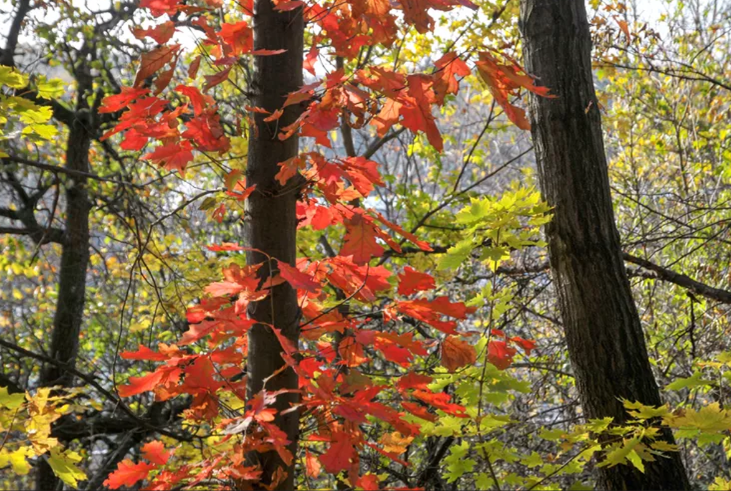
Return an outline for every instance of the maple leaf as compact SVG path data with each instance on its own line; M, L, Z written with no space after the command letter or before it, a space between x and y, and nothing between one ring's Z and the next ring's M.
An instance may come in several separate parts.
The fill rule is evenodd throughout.
M435 279L429 274L420 272L406 265L403 272L398 275L399 282L398 291L399 295L410 295L419 291L425 291L435 289Z
M140 87L148 77L153 75L173 59L179 51L180 45L176 44L169 46L161 46L155 50L141 54L141 63L133 85L135 87Z
M356 367L368 361L368 357L365 356L362 344L356 341L355 337L349 336L342 339L338 346L338 351L342 360L342 363L349 367Z
M465 366L474 364L476 360L476 353L474 348L468 343L456 336L447 336L442 343L441 348L441 361L443 366L451 372L455 371L460 368Z
M135 463L128 459L125 459L117 465L117 469L107 477L103 484L110 489L117 489L123 486L131 487L141 480L146 479L150 471L156 468L155 464L145 463Z
M380 257L383 253L385 249L376 242L376 226L361 213L356 213L350 220L345 222L346 232L343 245L340 251L340 256L352 256L352 259L355 264L365 264L369 262L372 257Z
M316 293L321 289L321 285L316 281L310 275L303 273L298 269L289 265L283 261L278 261L278 266L280 271L280 275L287 281L288 281L293 288L305 290L312 293Z
M171 451L166 451L162 442L158 441L153 441L147 443L141 447L141 450L145 459L157 465L165 465L171 456Z
M221 327L221 323L217 321L204 321L200 323L189 325L188 329L182 336L179 342L181 346L189 345L212 333L216 330Z
M258 56L272 56L282 54L288 51L285 49L270 50L266 49L258 49L250 52L251 55Z
M505 341L490 341L488 348L488 361L499 369L503 370L509 367L513 360L513 357L517 351L513 348L509 347Z
M138 39L142 39L149 36L159 44L164 44L171 39L175 31L175 25L173 21L168 21L159 25L146 29L137 28L133 29L133 35Z
M449 402L451 400L451 396L445 393L436 393L426 390L416 390L411 394L418 399L432 406L445 412L445 413L460 417L469 417L465 414L466 408L458 404Z
M351 459L355 454L354 449L348 434L343 432L336 432L332 434L332 440L330 446L326 452L319 457L320 461L327 473L336 474L341 471L349 468Z
M182 175L184 175L187 164L193 160L193 154L186 142L170 142L158 147L152 152L145 154L142 158L153 162L161 166L168 170L176 170Z
M126 132L123 140L120 144L120 148L131 151L139 151L146 145L149 140L149 138L141 134L135 129L131 129Z

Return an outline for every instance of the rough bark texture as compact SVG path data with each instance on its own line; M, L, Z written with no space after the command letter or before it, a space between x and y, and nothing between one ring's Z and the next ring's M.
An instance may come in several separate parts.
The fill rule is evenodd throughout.
M256 185L256 191L247 199L247 245L294 266L296 255L296 218L297 180L293 179L282 189L274 177L279 170L278 164L298 154L298 138L293 136L284 141L279 140L277 131L296 120L301 110L297 104L286 108L280 120L268 123L263 121L265 115L255 113L255 124L251 127L247 172L247 185ZM280 13L275 11L270 0L256 0L254 20L254 49L287 50L282 54L271 56L257 56L252 87L254 105L272 112L282 107L288 93L298 90L303 83L302 63L304 23L301 9ZM264 380L283 366L284 362L280 355L282 348L269 325L273 325L296 345L299 333L299 320L300 312L295 291L287 282L273 288L268 299L249 305L249 317L259 322L249 333L248 380L249 398L263 388ZM283 463L275 451L260 455L248 456L261 462L263 472L262 483L268 483L281 466L287 473L287 477L276 489L294 489L294 468ZM296 448L299 418L296 411L277 418L276 423L288 436L293 454ZM297 375L289 368L267 381L267 391L282 389L298 389ZM268 257L257 252L249 252L249 264L264 263L263 276L270 276ZM297 399L295 394L278 396L276 408L280 411L290 408Z
M49 354L53 358L73 368L75 366L79 345L79 337L84 313L86 276L89 259L90 234L89 229L89 214L91 207L88 196L87 179L83 177L76 177L67 181L66 198L65 234L60 264L58 294ZM89 173L88 155L92 138L91 123L88 111L78 111L78 116L69 128L65 167L71 170ZM49 364L41 371L40 386L52 386L71 387L73 383L73 374L56 365ZM62 484L45 461L39 460L36 486L39 491L51 491L60 488Z
M588 419L611 416L620 423L627 417L620 398L655 405L662 403L649 361L642 329L622 260L619 238L614 219L602 136L600 112L595 94L591 66L591 40L583 0L522 0L520 17L526 70L538 78L540 84L549 87L556 98L531 97L530 113L541 187L545 199L554 209L554 216L547 228L551 266L558 294L568 347L584 411ZM625 465L600 469L598 487L605 489L689 489L689 484L679 455L674 453L653 463L647 463L645 474ZM669 431L664 437L672 441Z

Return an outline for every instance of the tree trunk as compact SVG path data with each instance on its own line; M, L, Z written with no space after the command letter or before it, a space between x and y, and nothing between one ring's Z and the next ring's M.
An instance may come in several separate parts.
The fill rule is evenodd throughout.
M297 135L282 141L277 137L281 128L294 122L302 112L298 105L287 106L280 120L268 123L263 120L267 115L254 113L254 123L250 129L248 162L246 174L248 186L256 185L256 190L247 200L246 225L247 246L294 266L296 255L296 219L297 181L290 179L284 191L274 178L279 170L278 164L299 154ZM276 12L271 0L256 0L254 20L254 48L270 50L285 49L285 53L272 56L256 56L252 85L253 105L273 112L282 107L288 93L298 90L303 84L302 65L304 23L301 8L288 12ZM286 282L273 288L268 298L249 305L249 317L261 323L254 326L249 333L248 378L247 396L251 397L263 388L264 380L284 365L281 345L269 325L275 325L296 347L299 334L300 311L295 290ZM275 489L294 489L294 466L285 464L274 451L248 457L260 463L263 471L262 483L269 483L280 466L288 476ZM297 411L278 417L274 423L287 434L293 454L296 450L299 420ZM268 391L298 388L298 378L292 369L286 369L268 381L266 387ZM256 252L248 252L249 264L263 263L262 275L268 277L270 273L267 255ZM275 407L280 412L291 407L299 398L294 394L287 394L278 397Z
M89 259L89 214L91 207L88 197L87 178L75 177L67 182L65 233L60 265L58 294L49 354L53 358L71 367L75 366L79 345L79 336L84 313L86 276ZM88 155L92 136L90 132L91 121L86 117L77 117L69 129L66 158L66 168L87 173L89 169ZM46 387L51 386L71 387L73 383L73 374L56 365L48 364L42 371L39 384ZM57 478L48 464L43 460L39 460L36 485L39 491L49 491L60 489L61 481ZM79 114L88 114L88 110Z
M619 237L614 220L602 134L600 111L594 89L591 61L591 39L583 0L522 0L520 16L526 70L537 77L541 85L548 87L556 99L531 95L530 114L541 188L544 198L553 209L553 219L546 229L552 271L557 291L569 352L586 418L612 417L621 424L627 417L620 398L655 406L662 403L649 361L642 329L622 259ZM669 457L646 463L645 474L627 465L600 468L598 487L605 489L688 489L689 485L679 454L670 452ZM672 442L673 436L668 430L663 437Z

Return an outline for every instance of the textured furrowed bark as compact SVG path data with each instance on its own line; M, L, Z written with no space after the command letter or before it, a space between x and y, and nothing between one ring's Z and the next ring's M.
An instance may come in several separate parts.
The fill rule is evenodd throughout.
M256 185L256 190L247 200L246 221L246 237L248 246L259 250L274 258L294 265L296 254L296 218L297 180L293 179L283 189L274 178L279 169L278 164L298 154L298 136L282 141L278 138L278 131L295 121L302 111L299 105L286 107L281 119L273 122L262 121L267 115L255 114L255 121L250 133L247 173L247 185ZM255 57L255 68L252 87L254 105L272 112L282 107L288 93L298 90L302 84L302 63L304 23L301 9L282 13L275 11L270 0L256 0L254 22L254 49L287 50L283 54ZM273 288L268 299L249 305L249 317L259 322L249 333L248 382L249 398L264 387L264 380L283 366L280 343L268 325L275 325L296 346L299 333L299 309L295 290L285 283ZM262 483L270 482L278 468L282 467L289 475L276 489L294 489L293 466L287 466L274 451L247 457L261 463L263 471ZM275 423L289 436L291 451L295 454L299 420L297 411L276 418ZM291 369L285 369L266 383L266 390L297 389L297 376ZM263 275L268 276L270 272L267 255L251 251L248 255L249 264L264 262ZM289 408L298 399L294 393L277 398L276 408L281 411Z
M540 84L549 87L556 99L531 95L530 116L543 198L554 208L552 222L546 227L552 271L557 289L569 352L585 414L589 418L613 417L620 424L627 416L620 398L659 406L661 400L648 358L643 332L623 263L618 234L614 220L601 127L601 116L594 88L591 64L591 40L583 0L522 0L520 17L526 70L537 77ZM689 485L679 454L674 453L653 463L647 462L644 475L628 465L599 469L599 487L609 489L687 489ZM669 430L663 437L672 442Z
M89 214L91 207L88 197L86 177L75 177L67 183L66 198L65 235L60 264L58 294L49 353L51 357L71 367L75 366L79 345L79 337L84 315L86 276L89 259L90 234L89 229ZM90 132L90 120L77 118L69 129L65 166L69 169L86 173L90 172L88 155L92 136ZM43 368L39 385L50 386L71 387L73 383L73 374L55 365L50 364ZM58 489L62 484L44 460L39 460L36 485L39 491L49 491Z

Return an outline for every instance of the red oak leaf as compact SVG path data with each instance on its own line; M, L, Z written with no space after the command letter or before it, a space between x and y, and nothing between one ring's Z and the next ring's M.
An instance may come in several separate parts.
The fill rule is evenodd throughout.
M145 459L157 465L165 465L171 456L171 451L166 451L162 442L158 441L153 441L147 443L141 447L141 450Z
M447 393L434 393L430 391L422 390L416 390L411 394L415 397L432 406L445 412L445 413L460 417L468 417L465 413L466 408L458 404L449 402L451 398Z
M535 349L536 343L534 340L528 340L517 336L510 338L510 340L519 345L524 350L527 355L530 355L531 351Z
M145 463L134 464L131 460L126 459L119 463L116 470L110 474L103 484L110 489L117 489L123 486L129 487L133 486L138 482L147 478L150 471L156 468L155 464Z
M433 277L426 273L419 272L408 266L406 266L403 272L398 275L399 281L398 293L402 295L410 295L419 291L425 291L435 289L435 281Z
M169 46L162 46L152 51L141 54L141 63L134 82L134 87L140 87L148 77L152 76L177 56L180 46L177 44Z
M428 384L433 381L432 377L415 373L416 372L410 372L406 375L401 377L397 383L398 391L404 391L410 389L415 389L428 390Z
M145 154L142 158L153 162L161 166L168 170L176 170L182 175L184 175L187 164L193 160L193 154L187 142L170 142L158 147L152 152Z
M321 285L316 281L309 274L303 273L296 268L289 265L279 260L278 263L281 277L288 281L293 288L305 290L312 293L316 293L321 289Z
M320 461L327 473L335 474L350 467L350 462L355 453L349 435L343 432L337 432L332 434L332 441L330 446L326 452L319 457Z
M175 31L175 25L173 21L168 21L151 28L145 29L137 28L133 30L134 36L138 39L142 39L149 36L159 44L164 44L171 39Z
M312 454L307 450L305 456L306 468L306 472L308 477L315 479L320 475L322 465L318 459Z
M146 360L153 361L163 361L169 358L167 355L153 351L149 348L141 344L138 346L138 351L134 352L125 351L120 354L123 359Z
M365 264L369 262L372 257L378 257L383 254L384 248L377 243L376 238L377 234L375 225L360 213L356 213L350 220L345 222L346 232L344 243L340 251L340 256L352 256L353 262L357 264Z
M149 373L141 377L130 377L128 385L119 386L118 390L120 397L128 397L153 390L159 386L176 381L180 378L183 371L175 367L160 367L154 372Z
M402 407L410 413L422 419L433 422L438 420L437 415L428 412L426 408L416 403L405 401L401 403Z
M176 13L179 7L180 0L141 0L139 5L140 7L149 9L151 13L154 17L159 17L165 14L172 15Z
M233 57L251 52L253 45L253 31L245 20L240 22L223 24L219 32L219 36L230 49Z
M499 369L503 370L509 367L513 360L513 357L517 351L513 348L509 347L505 341L491 341L488 346L488 361Z
M120 94L106 96L103 100L99 110L100 113L111 113L123 109L136 99L144 95L147 95L150 91L146 88L122 87L122 90Z

